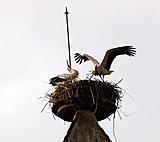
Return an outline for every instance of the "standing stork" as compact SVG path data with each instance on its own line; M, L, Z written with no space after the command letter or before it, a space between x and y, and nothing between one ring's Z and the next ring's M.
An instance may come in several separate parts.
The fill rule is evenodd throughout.
M77 70L73 69L72 69L70 65L68 65L68 60L66 60L67 64L67 70L71 73L69 74L60 74L57 76L50 79L50 84L52 84L54 86L61 85L59 84L64 84L66 82L71 82L76 78L78 77L79 73Z
M80 53L75 53L75 59L76 63L77 63L81 64L83 60L85 63L85 61L90 60L93 62L94 67L94 71L92 73L93 75L97 75L101 77L102 78L101 76L103 76L103 80L104 82L104 77L105 75L109 75L113 72L115 71L110 70L111 65L116 56L121 55L135 56L136 52L134 47L133 49L133 46L121 46L123 47L119 47L111 49L107 51L106 52L104 57L101 63L101 64L95 59L89 55Z

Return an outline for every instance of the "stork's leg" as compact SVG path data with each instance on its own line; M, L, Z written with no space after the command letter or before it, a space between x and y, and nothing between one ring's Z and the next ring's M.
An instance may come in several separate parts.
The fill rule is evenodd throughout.
M99 75L101 79L102 81L103 79L101 75Z
M104 75L103 75L101 76L100 76L103 82L104 82Z
M90 81L93 76L93 73L90 78Z

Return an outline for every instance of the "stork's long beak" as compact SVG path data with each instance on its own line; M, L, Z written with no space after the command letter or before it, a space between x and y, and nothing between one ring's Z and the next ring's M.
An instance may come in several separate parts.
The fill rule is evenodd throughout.
M67 64L67 68L71 68L72 67L68 64L68 60L66 60Z
M66 60L67 64L67 69L70 73L71 70L71 66L68 64L68 60Z

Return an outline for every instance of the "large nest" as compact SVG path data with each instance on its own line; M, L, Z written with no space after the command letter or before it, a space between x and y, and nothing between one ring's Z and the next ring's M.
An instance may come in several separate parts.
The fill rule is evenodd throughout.
M79 110L90 110L94 112L97 119L99 121L109 117L112 114L116 112L116 110L119 106L122 90L117 84L113 84L108 82L102 82L98 80L82 80L72 83L68 83L68 82L62 85L58 85L53 93L49 94L48 93L49 99L49 103L51 104L52 112L57 116L61 118L66 121L72 122L75 112Z

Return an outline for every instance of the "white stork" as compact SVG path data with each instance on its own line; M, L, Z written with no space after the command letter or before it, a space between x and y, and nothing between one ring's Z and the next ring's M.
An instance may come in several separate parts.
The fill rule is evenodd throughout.
M68 60L67 62L67 70L71 73L69 74L60 74L57 76L50 79L50 84L52 84L54 86L61 85L59 84L64 84L66 82L73 82L71 81L78 77L79 73L77 70L73 69L68 65Z
M94 71L91 73L94 75L99 75L101 78L101 74L103 76L103 80L104 82L104 77L105 75L109 75L113 72L115 71L110 70L111 65L116 56L121 55L135 56L136 52L134 47L133 49L133 46L122 46L124 47L119 47L111 49L107 51L106 52L106 53L101 63L101 64L95 59L89 55L80 53L75 53L75 59L76 63L77 63L81 64L83 60L85 63L85 61L90 60L93 62L94 67Z

